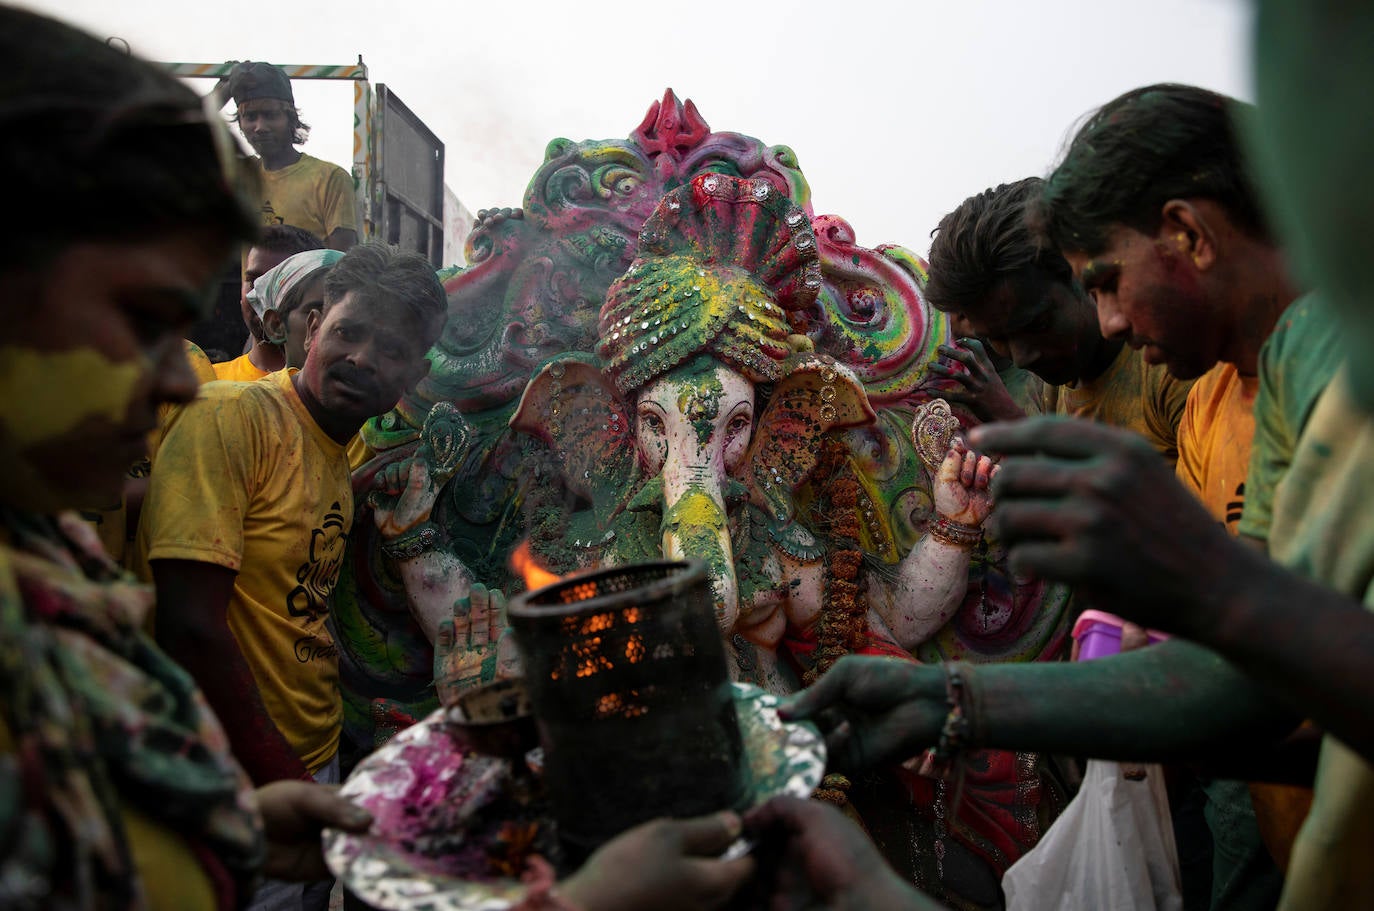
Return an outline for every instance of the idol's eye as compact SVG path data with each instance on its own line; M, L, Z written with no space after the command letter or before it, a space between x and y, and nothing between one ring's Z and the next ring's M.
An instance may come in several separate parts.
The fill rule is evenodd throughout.
M727 426L727 432L732 436L748 431L752 424L752 418L746 411L735 415Z
M626 196L634 193L643 181L640 175L631 170L624 168L611 168L601 175L603 185L618 195Z
M664 421L660 415L652 411L640 412L640 425L643 432L650 434L660 434L664 433L665 429Z

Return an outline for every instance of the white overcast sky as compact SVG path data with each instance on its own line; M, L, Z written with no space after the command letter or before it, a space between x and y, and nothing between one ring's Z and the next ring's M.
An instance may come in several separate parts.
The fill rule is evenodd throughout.
M200 62L250 59L292 64L341 64L363 58L372 79L393 89L446 143L447 182L469 209L518 205L550 138L601 139L626 137L667 86L694 102L713 129L737 131L793 147L811 185L815 212L839 214L854 224L860 244L899 243L924 254L932 226L962 199L991 185L1048 171L1070 128L1085 112L1130 88L1160 80L1192 83L1250 100L1249 5L1242 0L1018 0L715 2L556 3L549 0L309 0L27 0L26 5L105 36L123 37L137 53L161 61ZM314 131L304 150L347 166L351 158L352 91L348 83L296 83L297 102Z

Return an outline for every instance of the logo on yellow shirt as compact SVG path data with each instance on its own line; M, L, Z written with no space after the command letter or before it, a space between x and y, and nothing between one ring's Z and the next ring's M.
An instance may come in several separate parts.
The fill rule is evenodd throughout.
M348 536L345 517L340 503L336 501L332 504L321 525L312 531L307 561L297 570L296 577L299 583L287 596L287 612L294 617L307 617L311 623L322 619L327 612L328 599L337 581L344 557Z

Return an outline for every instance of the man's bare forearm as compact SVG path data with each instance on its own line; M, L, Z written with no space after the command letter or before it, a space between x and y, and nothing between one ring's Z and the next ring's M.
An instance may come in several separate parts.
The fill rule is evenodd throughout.
M157 591L156 638L165 651L193 676L225 729L234 754L256 785L284 779L310 779L308 770L269 715L254 678L227 621L227 611L236 573L222 567L191 561L170 560L152 562Z
M1199 628L1198 635L1241 668L1294 713L1309 717L1369 761L1374 761L1374 681L1369 672L1374 651L1374 616L1354 599L1302 577L1258 555L1247 557L1252 564L1242 581L1219 608L1216 621Z
M1212 758L1277 741L1297 725L1299 718L1284 709L1270 693L1220 656L1190 642L1175 640L1124 654L1085 662L980 666L972 672L975 735L983 746L1009 749L1066 753L1116 760L1173 761Z

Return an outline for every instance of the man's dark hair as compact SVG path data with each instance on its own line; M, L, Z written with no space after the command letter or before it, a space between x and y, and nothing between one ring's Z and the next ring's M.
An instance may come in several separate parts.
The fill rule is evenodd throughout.
M1058 251L1038 241L1026 224L1027 207L1041 197L1044 181L1038 178L1027 178L1011 184L1003 184L968 198L942 219L934 232L929 255L930 277L925 290L927 299L935 308L948 312L964 312L974 309L1004 281L1032 270L1053 281L1071 285L1074 281L1070 265Z
M311 127L301 119L301 112L299 108L291 107L288 111L288 126L292 133L292 145L302 145L307 141Z
M1108 228L1117 223L1151 235L1160 229L1162 207L1169 199L1206 198L1219 203L1238 227L1255 237L1270 238L1233 118L1249 106L1218 93L1186 85L1157 84L1130 91L1093 112L1073 138L1060 164L1047 179L1043 194L1032 215L1033 228L1060 249L1096 255L1106 247Z
M239 119L237 108L247 101L263 99L274 100L283 104L288 118L288 126L292 133L292 145L300 145L306 141L311 127L302 121L300 109L296 107L290 77L281 67L265 62L244 61L234 64L228 76L228 90L236 105L236 112L230 119L237 124Z
M218 230L229 240L251 240L259 230L259 205L246 170L237 166L232 139L220 123L211 121L196 94L165 71L57 21L18 8L0 7L0 132L0 172L11 176L9 209L24 222L24 231L13 232L0 253L0 269L38 268L77 242L136 242L196 229Z
M310 232L297 226L282 224L267 225L263 230L261 238L254 243L254 247L275 253L290 256L306 251L324 249L324 242Z
M303 145L307 140L311 129L310 125L302 120L301 110L283 101L288 120L288 127L292 134L292 145ZM234 114L228 117L229 121L235 124L239 123L239 115L236 109Z
M447 314L447 296L429 260L419 254L378 242L356 244L332 268L325 281L324 307L326 311L350 292L359 298L375 301L393 301L403 304L421 324L427 327L433 325L436 337Z

